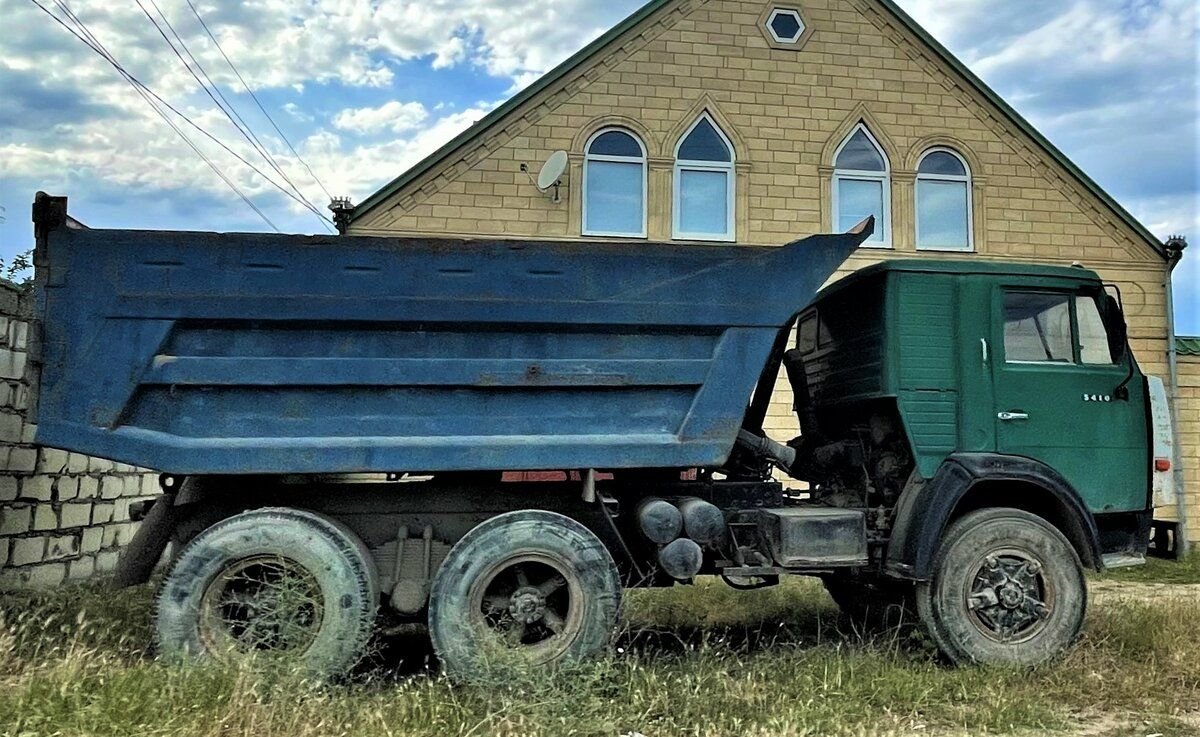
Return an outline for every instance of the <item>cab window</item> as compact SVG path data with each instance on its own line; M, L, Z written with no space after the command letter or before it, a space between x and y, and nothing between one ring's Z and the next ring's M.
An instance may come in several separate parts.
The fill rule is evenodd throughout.
M1004 295L1004 340L1006 362L1033 362L1072 363L1074 356L1071 323L1071 296L1066 294L1009 292Z
M1092 365L1113 365L1114 359L1109 336L1100 312L1096 299L1088 296L1079 296L1075 298L1080 348L1080 363Z

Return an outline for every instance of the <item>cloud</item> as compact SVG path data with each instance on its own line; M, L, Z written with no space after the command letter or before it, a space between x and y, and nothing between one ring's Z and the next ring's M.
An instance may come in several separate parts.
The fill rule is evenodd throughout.
M376 133L387 130L397 133L401 133L418 128L428 117L428 112L423 104L416 102L402 102L393 100L376 107L366 107L341 110L333 119L333 124L336 128L360 134Z
M193 0L209 28L328 190L360 200L495 107L494 100L531 82L636 8L642 0L303 0L258 0L252 3ZM1192 0L902 0L902 5L1160 236L1181 230L1200 240L1197 206L1196 8ZM65 192L109 212L109 200L126 199L130 218L152 209L136 204L156 197L189 199L178 207L155 206L154 213L179 215L179 226L197 226L190 203L224 203L217 211L232 223L245 223L248 210L105 63L26 0L0 0L5 27L21 32L0 34L0 197L10 214L25 208L33 186ZM134 3L71 3L89 27L133 73L277 181L288 186L215 109ZM184 0L157 1L204 68L250 122L285 174L309 199L323 207L324 192L243 92L241 84ZM318 227L315 218L229 154L189 130L197 145L285 229L308 230Z

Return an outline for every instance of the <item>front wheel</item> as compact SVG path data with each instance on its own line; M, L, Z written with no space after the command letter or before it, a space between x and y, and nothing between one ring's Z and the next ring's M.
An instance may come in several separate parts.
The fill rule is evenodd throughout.
M477 675L493 657L516 658L533 666L573 661L606 647L617 624L622 589L615 563L603 543L582 524L559 514L542 511L517 511L493 517L473 529L453 547L434 578L429 607L429 627L433 646L450 676L465 680Z
M918 584L916 599L918 613L938 648L953 662L1028 666L1040 663L1057 656L1075 641L1083 625L1087 600L1086 583L1078 554L1059 530L1040 517L1019 509L995 508L971 512L949 525L934 564L932 580Z

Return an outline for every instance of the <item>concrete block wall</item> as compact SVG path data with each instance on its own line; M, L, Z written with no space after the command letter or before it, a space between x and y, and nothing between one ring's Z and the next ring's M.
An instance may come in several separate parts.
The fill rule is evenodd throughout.
M1187 512L1187 539L1200 546L1200 468L1200 356L1181 354L1178 358L1179 388L1179 403L1176 409L1177 428L1184 473L1184 490ZM1165 510L1162 518L1173 519L1174 515Z
M30 420L33 392L30 353L32 303L29 295L5 282L0 282L0 590L50 587L70 579L83 579L113 570L121 547L130 539L137 525L129 519L129 505L158 494L157 475L128 465L33 444L35 427Z

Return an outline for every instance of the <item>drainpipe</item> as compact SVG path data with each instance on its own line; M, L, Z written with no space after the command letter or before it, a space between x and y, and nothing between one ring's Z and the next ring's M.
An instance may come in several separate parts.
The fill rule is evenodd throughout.
M1167 259L1164 284L1166 300L1168 339L1167 357L1170 386L1170 409L1173 437L1173 450L1172 469L1176 495L1177 516L1179 533L1176 539L1176 550L1180 557L1187 554L1189 547L1187 519L1188 513L1181 447L1179 441L1180 434L1178 405L1179 401L1179 383L1173 298L1173 271L1182 259L1187 242L1183 236L1172 236L1166 241L1165 248Z

